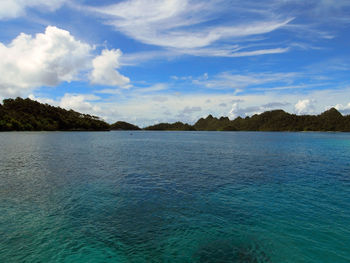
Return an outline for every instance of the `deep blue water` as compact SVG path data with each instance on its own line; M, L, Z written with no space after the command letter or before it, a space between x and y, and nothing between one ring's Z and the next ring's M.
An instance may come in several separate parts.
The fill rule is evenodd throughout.
M243 132L114 132L99 133L89 132L45 132L15 133L0 133L0 262L223 262L324 262L335 263L350 262L350 133L265 133Z

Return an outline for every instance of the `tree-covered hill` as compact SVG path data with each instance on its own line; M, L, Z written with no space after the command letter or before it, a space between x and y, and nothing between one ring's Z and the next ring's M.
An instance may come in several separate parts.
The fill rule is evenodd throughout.
M113 130L140 130L142 129L137 126L123 121L119 121L115 123L110 125L110 129Z
M239 117L233 120L226 117L216 118L211 115L205 118L201 118L193 125L180 122L170 123L161 123L144 128L144 130L195 131L343 131L350 132L350 115L344 116L334 108L332 108L319 115L300 115L290 114L282 110L277 110L269 111L244 118ZM98 117L80 113L72 110L67 110L57 107L52 106L28 99L17 98L15 99L5 99L0 107L0 131L52 131L61 130L76 131L80 130L87 131L116 130L141 130L138 126L123 121L119 121L111 125L103 121Z
M216 118L211 115L209 115L206 119L202 118L197 121L194 125L195 130L199 130L214 131L224 130L224 128L230 125L230 121L228 117L226 117Z
M110 129L109 124L99 119L98 117L79 113L72 110L66 110L58 107L54 107L47 104L43 104L29 99L15 98L17 99L4 99L2 106L0 103L0 131L45 131L68 130L70 131L77 130L98 131Z
M195 131L195 128L192 126L188 124L185 124L181 122L177 122L172 124L166 123L162 123L151 126L144 128L144 130L165 130L172 131L176 130L187 131Z
M332 108L319 115L300 115L290 114L282 110L278 110L268 111L261 114L257 114L250 117L243 118L239 117L231 121L226 117L216 118L210 115L206 118L201 118L192 126L188 124L176 125L178 123L171 124L163 123L145 128L147 130L181 130L214 131L345 131L350 132L350 116L342 116L341 113L334 108Z

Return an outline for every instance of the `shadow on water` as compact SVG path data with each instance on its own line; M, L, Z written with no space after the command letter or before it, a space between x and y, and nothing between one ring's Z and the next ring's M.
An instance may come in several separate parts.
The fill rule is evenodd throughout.
M236 244L229 240L215 240L201 245L198 249L193 256L195 262L206 263L256 263L267 263L271 262L270 258L264 250L257 244Z
M79 195L69 201L66 210L71 228L77 232L77 241L94 246L101 244L113 254L120 255L126 258L126 262L217 262L246 262L250 263L261 262L270 262L267 252L263 250L258 241L246 239L242 241L239 228L249 228L253 222L253 215L248 213L244 207L236 206L229 208L227 204L218 202L216 195L212 197L208 196L204 205L202 196L180 194L169 188L165 190L161 188L131 189L124 193L122 188L116 188L110 185L101 185L93 184L88 187L75 192Z

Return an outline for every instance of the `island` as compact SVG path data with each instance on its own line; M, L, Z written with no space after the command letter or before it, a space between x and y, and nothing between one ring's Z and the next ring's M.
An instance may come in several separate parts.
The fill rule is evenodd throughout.
M17 99L5 99L0 106L0 131L97 131L124 130L171 131L296 131L331 131L350 132L350 115L343 116L338 110L332 108L318 115L297 115L288 113L282 110L276 110L268 111L243 118L241 117L231 120L227 117L223 117L217 118L210 115L205 118L201 118L192 125L180 122L170 123L161 123L149 126L142 129L135 125L124 121L120 121L110 124L98 117L87 114L83 114L72 110L67 110L45 104L29 99L15 98Z
M297 115L288 113L282 110L277 110L267 111L263 113L254 115L250 117L248 116L244 118L238 117L232 121L227 117L223 117L217 118L210 115L208 117L199 119L193 126L177 122L173 124L162 123L152 126L146 127L145 130L184 130L207 131L333 131L350 132L350 115L344 116L334 108L332 108L319 115Z
M122 121L118 121L115 123L110 125L110 129L113 130L127 130L131 131L140 130L142 129L137 126L132 124L131 124L127 122Z
M51 106L47 104L43 104L30 99L15 98L17 99L4 99L2 106L0 103L0 131L106 131L110 130L110 125L98 117L80 113L72 110L66 110L59 107Z

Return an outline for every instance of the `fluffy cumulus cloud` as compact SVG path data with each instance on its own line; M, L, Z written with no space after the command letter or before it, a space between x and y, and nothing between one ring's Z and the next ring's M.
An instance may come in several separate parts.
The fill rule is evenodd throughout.
M91 114L102 114L101 107L99 107L96 103L96 101L100 100L100 97L96 96L92 94L77 94L66 93L64 96L56 100L47 98L40 97L34 96L36 95L30 94L28 97L33 100L35 100L41 103L46 103L51 105L56 106L69 110L74 110L82 113Z
M87 113L97 113L101 111L100 107L97 106L92 104L91 101L95 101L100 99L99 97L92 95L72 94L65 94L61 99L59 103L59 106L66 109L72 109L80 112Z
M93 84L105 84L117 86L127 84L130 80L122 75L114 69L119 67L118 59L121 55L120 50L104 50L101 55L94 58L93 54L94 48L90 45L74 38L69 31L63 30L53 26L48 26L44 33L40 33L33 36L22 33L13 40L7 45L0 43L0 69L1 73L0 80L0 96L6 97L21 96L26 96L34 89L44 86L52 87L64 82L70 82L79 79L80 74L91 71L91 80Z
M9 19L18 17L24 15L27 8L40 8L46 10L52 11L55 10L61 6L67 0L1 0L0 3L0 19Z
M240 102L245 102L243 101L237 101L239 102L234 102L230 111L228 115L231 119L233 119L240 116L240 117L244 117L249 116L255 114L259 114L266 111L276 109L284 109L291 104L286 102L285 103L277 102L269 102L265 104L258 106L256 105L244 107L240 107Z
M90 79L92 84L102 85L115 86L127 87L127 85L130 81L130 79L122 75L116 70L121 66L119 61L122 53L118 48L118 50L112 49L114 50L106 50L105 48L100 56L98 56L92 61L93 65L93 70Z
M303 100L299 100L295 105L295 112L298 114L307 114L314 113L315 109L315 107L316 101L312 99L305 99Z
M44 33L37 34L35 37L22 33L17 37L8 45L0 44L0 70L2 73L0 77L0 92L8 96L19 95L23 93L22 91L27 91L40 86L54 86L63 81L73 81L80 71L88 68L90 59L91 46L76 40L69 32L52 26L48 26Z
M269 110L278 109L282 109L290 113L295 112L294 104L307 105L314 103L312 109L306 113L319 114L331 107L325 107L325 105L335 105L344 115L350 108L350 104L344 101L344 95L349 93L350 89L346 89L336 92L332 90L312 91L309 95L309 103L303 102L306 94L300 93L286 94L278 92L271 92L267 93L239 95L229 94L210 94L198 93L194 94L174 93L166 93L162 90L150 93L142 93L134 89L127 90L121 89L121 96L111 97L103 99L104 96L99 97L92 94L67 94L54 100L45 98L30 97L41 102L99 116L111 123L122 120L136 124L142 127L159 122L171 122L180 121L193 123L202 117L206 117L210 114L217 117L226 116L233 119L239 116L244 117ZM308 108L304 106L304 112ZM125 93L129 94L126 99Z
M335 108L343 114L345 115L349 115L350 113L350 103L349 103L345 105L341 104L337 104L333 107ZM329 108L331 107L326 107Z
M254 114L259 114L263 112L263 108L258 106L252 106L244 108L239 107L239 103L234 103L228 115L229 115L230 119L233 119L240 116L241 117L243 117Z
M281 109L291 113L295 112L295 104L306 99L304 92L295 92L291 94L274 91L257 94L249 94L241 95L212 93L208 94L202 93L189 94L179 93L179 94L159 92L158 96L162 95L162 100L154 102L154 95L138 93L133 94L133 89L128 91L129 97L127 100L121 99L114 101L108 101L105 105L99 104L107 120L113 122L119 120L124 120L129 121L141 126L151 125L157 122L171 122L180 121L193 123L202 117L206 117L210 114L217 117L226 116L233 119L239 116L244 117L270 110ZM343 109L350 106L344 103L344 95L350 92L349 88L335 92L331 90L313 91L308 94L309 100L308 107L304 107L303 110L306 114L321 114L325 109L325 105L335 105L339 102L343 102ZM228 107L221 107L224 103Z

